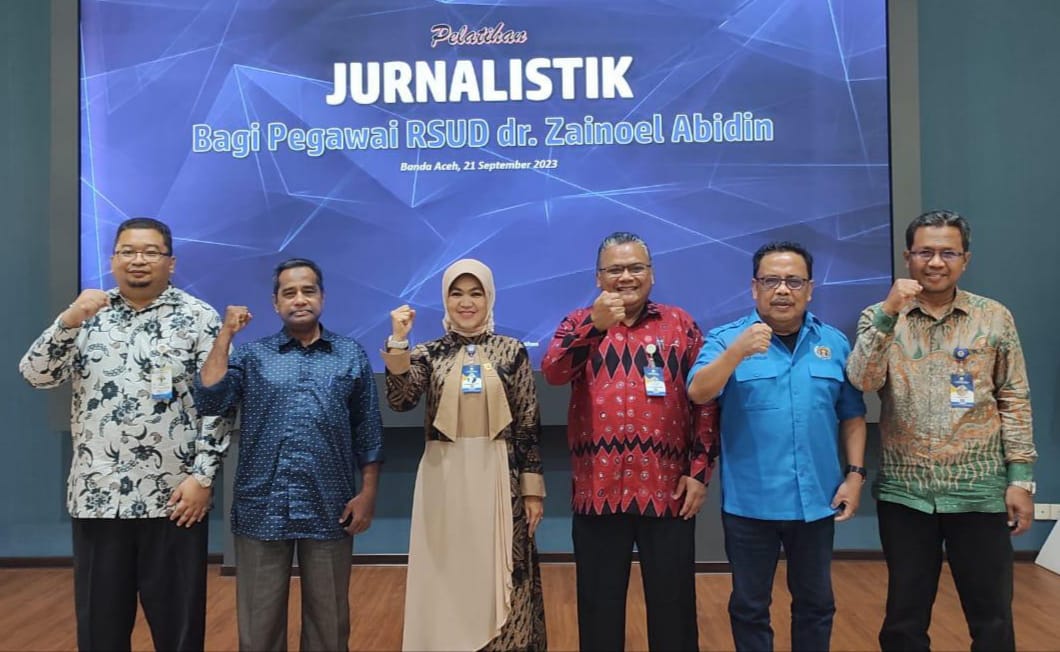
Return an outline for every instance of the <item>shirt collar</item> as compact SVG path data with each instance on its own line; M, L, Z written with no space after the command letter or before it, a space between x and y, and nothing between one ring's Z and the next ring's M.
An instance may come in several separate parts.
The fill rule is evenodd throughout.
M658 318L661 314L659 305L649 299L648 299L642 312L634 323L633 326L649 318Z
M971 313L971 304L969 296L969 293L957 288L954 302L952 306L954 310L959 310L966 314Z
M970 293L957 288L955 292L955 296L950 308L942 317L943 319L951 313L955 311L959 311L966 315L970 314L971 310ZM915 311L926 317L935 318L927 313L926 311L922 310L918 302L915 302L903 310L900 314L906 316Z
M807 310L804 316L804 322L799 332L801 333L803 329L807 329L811 331L815 334L819 332L822 322L811 311ZM746 319L747 325L753 324L759 322L765 323L756 309L753 309L751 313Z
M152 308L163 305L179 305L181 302L180 291L170 283L164 291L149 304L143 307L140 311L145 311ZM112 307L121 306L132 312L137 312L137 310L121 293L119 288L113 288L108 291Z
M279 353L283 353L302 346L300 341L288 334L285 329L281 328L272 338L272 343L276 346ZM306 348L310 349L314 349L318 348L327 352L332 352L335 334L320 324L320 337Z

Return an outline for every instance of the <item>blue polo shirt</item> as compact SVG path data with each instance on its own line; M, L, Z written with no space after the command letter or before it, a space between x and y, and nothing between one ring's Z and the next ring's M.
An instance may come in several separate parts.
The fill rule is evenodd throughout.
M722 509L731 514L756 519L813 521L836 514L829 504L843 478L839 462L839 421L865 415L863 396L845 377L845 363L851 349L846 335L807 312L792 353L775 334L767 351L742 360L716 399L720 408ZM688 376L689 383L698 370L715 360L748 327L761 320L756 310L749 316L711 330Z

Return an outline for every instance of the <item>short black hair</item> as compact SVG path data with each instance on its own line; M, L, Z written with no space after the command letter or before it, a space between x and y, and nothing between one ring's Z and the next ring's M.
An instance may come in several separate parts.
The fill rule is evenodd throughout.
M649 248L643 239L636 234L629 232L616 231L605 237L598 248L596 263L596 268L599 269L603 252L610 247L625 244L633 243L638 244L643 247L647 255L649 264L651 263L651 254Z
M970 242L971 228L966 219L955 211L945 210L933 210L921 214L910 223L906 230L906 250L912 249L916 231L923 227L955 227L959 229L964 251L970 251Z
M123 221L118 227L115 237L115 248L122 233L127 230L138 229L145 229L154 230L161 234L167 251L163 253L169 256L173 255L172 237L170 228L164 223L156 219L147 217L135 217Z
M323 275L318 265L314 262L308 259L302 258L290 258L278 264L274 270L273 278L274 290L274 296L278 295L280 284L280 275L286 270L296 268L305 267L311 269L314 273L316 277L316 284L320 291L324 291Z
M800 255L804 260L806 264L809 279L813 279L813 257L805 247L799 243L791 241L772 241L761 246L755 253L753 257L753 275L756 279L761 261L766 255L773 253L791 252Z

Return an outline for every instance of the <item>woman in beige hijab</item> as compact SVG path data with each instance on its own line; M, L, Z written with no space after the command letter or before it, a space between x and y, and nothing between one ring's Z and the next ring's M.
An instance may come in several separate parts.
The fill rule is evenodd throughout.
M391 312L393 332L385 350L387 401L397 411L411 410L426 394L426 447L417 473L412 513L403 637L403 650L545 650L547 645L539 568L533 534L543 515L544 485L539 447L540 418L531 362L521 341L493 333L494 283L490 269L477 260L463 259L446 269L442 283L445 336L409 348L408 339L416 314L407 304Z

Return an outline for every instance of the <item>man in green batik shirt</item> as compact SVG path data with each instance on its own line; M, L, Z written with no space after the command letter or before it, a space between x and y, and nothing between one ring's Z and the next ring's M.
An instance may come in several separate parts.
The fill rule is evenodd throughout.
M877 391L881 399L882 466L873 490L878 502L879 530L889 578L885 619L878 639L883 650L929 650L928 630L941 568L943 543L970 631L973 650L1015 650L1011 603L1013 590L1013 553L1010 536L1028 531L1033 517L1033 464L1037 456L1033 441L1029 390L1023 354L1011 313L999 302L956 288L969 260L970 227L964 217L949 211L933 211L917 217L907 228L905 259L911 279L898 279L883 302L868 307L860 317L857 340L846 367L851 381L861 391Z

